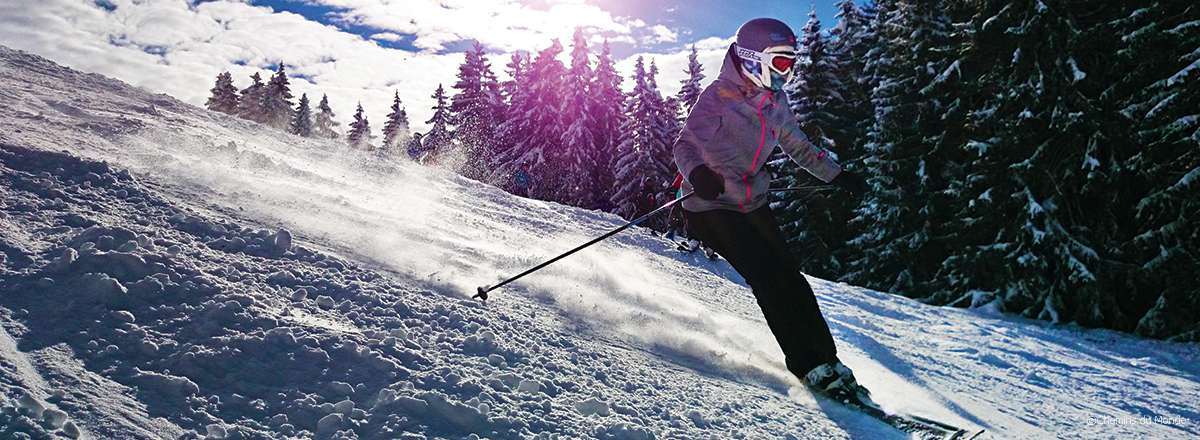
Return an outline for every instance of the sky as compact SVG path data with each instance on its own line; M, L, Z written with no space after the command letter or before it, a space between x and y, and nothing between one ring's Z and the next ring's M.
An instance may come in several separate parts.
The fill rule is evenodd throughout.
M493 69L503 78L503 66L513 51L543 49L556 37L568 45L575 27L583 27L593 48L609 40L621 72L628 77L637 56L656 60L662 73L658 80L665 94L677 92L690 46L696 45L709 80L718 71L722 56L739 24L753 17L770 16L782 19L799 32L813 9L826 29L834 24L834 0L792 1L770 0L723 1L717 0L669 0L654 2L635 0L53 0L0 0L0 44L34 53L79 70L103 74L155 92L166 93L194 105L203 105L217 73L231 71L238 88L246 86L255 71L267 77L280 61L287 67L295 95L307 93L314 102L327 93L340 123L348 122L355 106L361 102L376 132L381 128L394 92L399 93L415 130L423 130L432 113L430 96L439 84L452 85L464 50L476 40L486 47Z

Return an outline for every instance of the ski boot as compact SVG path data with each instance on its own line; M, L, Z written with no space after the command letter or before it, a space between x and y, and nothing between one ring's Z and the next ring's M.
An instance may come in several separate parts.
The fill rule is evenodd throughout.
M815 367L804 376L804 383L817 392L843 403L878 408L877 404L871 400L869 391L858 383L852 371L838 360Z

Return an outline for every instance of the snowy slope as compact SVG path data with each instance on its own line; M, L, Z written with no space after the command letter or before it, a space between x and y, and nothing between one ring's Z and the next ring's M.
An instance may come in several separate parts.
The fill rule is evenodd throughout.
M0 206L0 439L21 431L39 439L74 434L82 438L464 438L590 437L614 438L899 438L878 422L807 394L788 375L748 289L726 264L675 253L672 245L641 230L623 234L493 294L486 306L467 299L476 285L493 283L620 223L616 217L518 198L448 173L407 164L379 167L334 143L295 138L0 46ZM845 360L885 406L988 429L990 438L1200 437L1200 348L1000 316L988 311L930 307L902 298L812 278Z

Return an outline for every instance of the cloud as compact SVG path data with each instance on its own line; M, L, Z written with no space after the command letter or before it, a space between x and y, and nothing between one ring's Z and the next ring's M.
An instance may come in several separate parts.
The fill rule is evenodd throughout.
M268 76L270 67L282 61L288 66L295 94L308 93L314 101L327 92L340 122L348 121L357 102L362 102L376 130L380 130L394 90L398 90L418 130L423 128L433 103L429 96L440 82L452 83L462 55L419 53L381 47L373 41L309 20L299 15L231 1L212 1L193 5L179 0L113 0L111 9L73 0L41 0L35 8L15 2L0 2L0 44L35 53L76 69L111 76L152 91L166 93L198 106L204 103L216 74L227 69L233 74L236 86L245 87L254 71Z
M516 0L307 0L311 3L335 8L334 17L342 23L369 27L414 36L413 46L428 51L441 51L451 43L468 40L478 40L491 49L504 52L543 46L553 38L568 40L577 26L613 38L632 34L635 27L644 26L642 21L613 15L600 7L580 0L543 0L543 7L533 7Z
M402 40L404 36L391 32L383 32L370 35L369 39L381 41L397 42Z
M676 42L678 38L678 34L667 27L661 24L650 27L656 42Z

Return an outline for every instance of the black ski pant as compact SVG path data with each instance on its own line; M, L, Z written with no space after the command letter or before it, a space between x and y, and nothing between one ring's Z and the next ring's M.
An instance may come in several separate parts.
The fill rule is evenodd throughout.
M769 327L783 351L789 371L801 378L814 367L836 360L836 348L828 326L820 311L813 292L789 249L768 205L748 213L725 210L713 210L702 212L686 212L689 230L693 236L703 242L727 260L743 277L752 289Z

